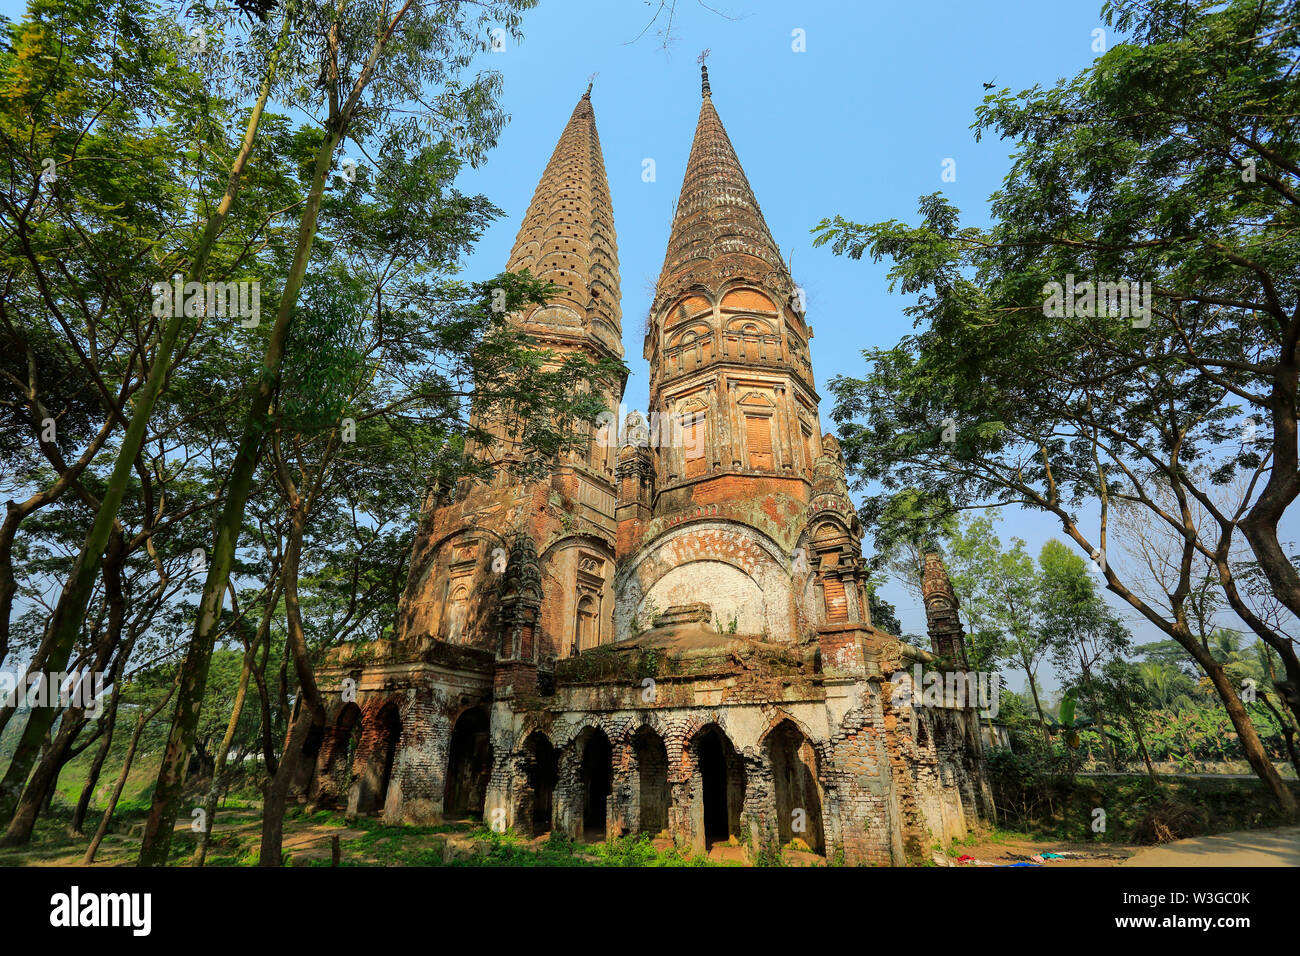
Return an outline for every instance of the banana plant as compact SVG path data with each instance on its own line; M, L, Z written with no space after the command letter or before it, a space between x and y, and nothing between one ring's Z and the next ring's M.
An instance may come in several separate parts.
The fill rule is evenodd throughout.
M1063 697L1058 710L1058 719L1049 721L1048 727L1049 733L1054 736L1060 735L1068 748L1073 751L1078 749L1080 745L1079 731L1090 728L1094 725L1092 720L1076 720L1076 701L1072 691L1068 691Z

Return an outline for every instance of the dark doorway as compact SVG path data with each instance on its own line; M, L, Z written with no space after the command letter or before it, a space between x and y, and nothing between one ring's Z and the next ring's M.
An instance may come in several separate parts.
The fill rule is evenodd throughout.
M701 777L704 831L706 843L724 842L729 838L726 761L722 742L717 733L710 731L703 736L698 745L699 772Z
M527 799L531 801L531 808L524 807L532 826L532 834L536 836L549 832L552 828L554 791L558 776L558 753L544 734L539 732L530 735L525 746L525 770L527 782Z
M381 744L383 759L381 781L378 790L378 809L381 813L386 803L401 732L401 723L396 704L391 702L380 711L378 719L381 730Z
M357 806L358 813L383 812L391 781L401 734L401 722L396 703L391 701L381 708L369 721L362 736L366 744L361 769L360 791Z
M824 843L820 788L817 778L817 757L812 745L792 721L784 720L769 734L765 744L774 780L778 837L782 846L797 838L803 840L814 853L824 853Z
M667 828L668 820L669 789L667 779L668 761L666 747L658 734L648 727L643 727L634 735L633 748L638 769L639 807L638 833L656 834Z
M612 790L612 750L607 737L602 731L596 730L590 734L584 747L581 770L581 777L583 789L583 816L584 840L597 841L606 839L607 806L608 798Z
M361 732L361 710L355 702L349 702L340 711L327 739L328 756L320 774L318 791L314 796L322 808L334 808L344 801L352 778L352 760L359 744Z
M488 713L480 707L463 712L454 725L449 752L448 769L444 801L444 815L451 818L460 817L483 818L488 784L491 770L491 749Z

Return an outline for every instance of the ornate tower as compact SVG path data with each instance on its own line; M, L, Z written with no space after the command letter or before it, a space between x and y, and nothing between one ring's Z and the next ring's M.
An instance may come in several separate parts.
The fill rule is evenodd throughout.
M620 360L623 355L617 245L609 189L591 101L589 87L574 109L537 186L518 233L506 267L509 272L529 270L534 277L555 283L561 291L555 298L511 316L511 321L545 347L561 352L580 348L595 356ZM604 478L605 492L611 493L617 451L610 441L565 464L584 466ZM492 454L499 457L509 455L515 444L504 422L479 422L498 438ZM618 395L608 395L612 406L621 398L621 386Z
M922 593L926 614L928 632L934 653L945 658L964 669L968 666L956 595L939 554L929 551L925 556L922 578Z
M643 351L650 365L649 422L629 417L618 462L618 602L615 626L620 639L647 627L673 607L696 616L706 603L711 624L726 632L759 635L776 642L808 642L819 625L869 626L857 520L843 480L843 460L834 439L821 436L802 297L783 260L712 99L706 67L702 70L702 105L649 318Z
M720 495L752 494L780 486L785 493L806 499L814 463L821 450L808 346L811 330L804 322L801 299L775 244L731 142L714 107L706 67L702 71L702 105L643 347L651 369L650 408L661 417L657 434L655 515Z
M493 652L498 660L537 664L610 639L615 522L616 443L592 441L586 451L572 453L557 462L550 477L524 482L504 467L489 481L459 486L454 500L431 500L414 547L409 580L399 616L398 636L416 642L462 644ZM560 287L557 296L510 316L509 321L544 347L558 353L581 350L594 357L622 359L617 247L610 195L588 87L575 107L544 170L519 229L506 269L514 273L525 270ZM492 447L470 450L504 463L519 453L509 422L476 417L475 423L496 437ZM607 383L606 402L612 409L622 398L623 380Z

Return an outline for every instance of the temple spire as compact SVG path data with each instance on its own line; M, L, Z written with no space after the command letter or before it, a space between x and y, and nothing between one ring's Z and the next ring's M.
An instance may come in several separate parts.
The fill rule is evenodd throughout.
M542 327L531 330L545 337L551 329L567 340L578 334L617 357L622 357L620 292L617 247L610 193L590 96L591 82L577 103L540 180L522 222L507 265L508 272L530 269L534 276L554 282L562 291L545 305L533 307L517 319L523 324Z
M927 621L927 628L934 653L949 660L953 664L968 669L962 625L959 617L958 600L941 557L936 551L925 553L921 586Z
M656 301L697 283L713 287L719 280L742 274L757 281L765 280L781 292L794 287L734 148L714 106L706 66L701 64L702 104L657 290Z

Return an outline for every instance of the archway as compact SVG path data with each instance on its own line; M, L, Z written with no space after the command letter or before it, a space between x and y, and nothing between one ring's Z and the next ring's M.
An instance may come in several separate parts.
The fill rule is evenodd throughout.
M342 708L337 717L333 729L328 760L323 772L332 774L339 769L341 764L344 769L350 769L353 758L359 745L361 733L360 708L355 702L349 702Z
M311 723L300 753L290 789L291 794L300 802L304 802L310 797L316 776L316 769L322 747L326 738L326 726L322 713L320 723ZM299 708L295 707L295 715Z
M597 626L596 600L590 595L584 595L578 604L575 625L575 632L574 643L579 653L596 646L599 641Z
M811 744L794 723L788 719L783 721L768 734L764 745L773 776L779 843L784 845L797 838L803 840L814 853L824 853L824 837L821 809L821 790L817 775L817 755Z
M368 747L357 808L359 812L382 812L386 802L401 734L401 721L396 702L390 701L379 710L369 727L363 734L363 739L369 737Z
M345 800L352 776L352 761L361 737L361 710L355 702L349 702L341 708L334 721L323 744L324 757L312 788L312 796L322 810L336 808Z
M524 745L524 769L526 781L525 792L520 803L520 817L531 823L531 831L534 837L548 832L552 829L554 792L558 777L558 753L544 733L538 731L530 735Z
M668 827L669 788L667 779L668 763L666 747L659 735L650 728L643 725L633 737L633 749L638 771L637 777L638 795L638 833L656 834Z
M461 817L483 818L488 784L491 770L491 745L488 713L482 707L475 707L462 713L454 725L449 749L448 768L444 801L444 816Z
M607 832L607 814L608 798L612 791L612 749L608 739L602 730L596 729L588 735L583 751L580 776L583 794L583 837L589 841L605 840Z
M700 801L701 816L697 818L702 826L702 834L705 850L714 843L725 842L732 836L740 835L740 820L745 788L745 772L740 758L727 736L716 724L710 724L695 735L691 744L697 778L692 789L693 797Z

